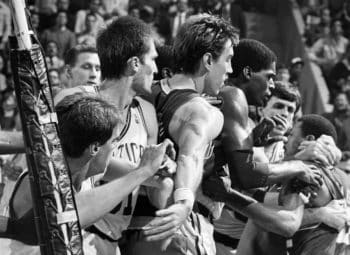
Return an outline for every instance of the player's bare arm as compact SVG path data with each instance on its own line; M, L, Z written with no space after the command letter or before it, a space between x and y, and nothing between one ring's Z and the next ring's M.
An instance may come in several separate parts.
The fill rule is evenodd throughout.
M278 182L284 181L296 176L300 177L304 180L318 185L320 181L319 173L300 161L295 160L286 162L272 164L257 162L252 159L254 142L248 119L248 105L244 93L239 89L232 87L228 87L223 89L220 95L223 99L224 103L222 108L225 118L222 137L224 152L229 164L230 171L235 171L232 175L238 178L241 188L247 189L259 187Z
M173 235L185 220L191 211L194 200L194 195L201 181L203 173L203 167L204 155L208 145L220 133L223 122L223 115L216 109L211 106L201 98L195 98L177 110L171 121L169 130L172 137L178 145L179 149L177 160L177 167L175 179L175 190L184 190L192 195L178 199L174 196L175 203L166 209L156 212L157 216L161 216L148 224L144 229L148 241L165 239Z

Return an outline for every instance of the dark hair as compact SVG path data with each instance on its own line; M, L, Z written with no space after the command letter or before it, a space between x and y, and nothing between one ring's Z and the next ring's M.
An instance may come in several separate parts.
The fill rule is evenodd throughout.
M239 31L224 19L219 17L207 14L201 14L189 18L183 26L179 30L174 42L174 49L175 67L177 72L194 73L198 68L199 61L205 53L211 53L215 61L219 57L224 49L226 42L230 39L234 45L238 41Z
M155 61L158 69L158 72L154 75L154 79L156 80L160 80L163 78L162 75L162 69L165 68L169 68L173 73L174 69L174 60L172 47L169 45L164 45L160 46L157 46L156 48L158 55L158 56Z
M103 79L118 78L122 75L125 70L127 61L130 58L135 56L140 58L141 62L143 60L143 56L149 51L149 44L147 41L151 36L151 28L142 21L133 17L126 16L119 18L113 22L104 30L100 34L97 39L97 48L101 63L101 74Z
M333 141L337 141L337 133L335 128L331 122L325 118L320 115L314 114L303 115L299 120L300 123L301 121L301 130L304 137L308 136L309 135L313 135L316 139L320 137L322 135L326 135L330 136L335 140Z
M100 98L91 96L83 96L78 93L70 96L66 96L56 107L59 123L59 135L64 153L68 156L75 158L80 157L88 146L96 142L102 145L112 136L114 128L120 121L117 116L116 109L115 107L106 101Z
M295 112L298 112L299 109L301 104L301 95L299 89L294 85L288 82L276 81L275 82L275 86L271 91L271 96L274 96L281 99L296 103L296 108Z
M234 48L234 55L232 59L232 68L233 70L232 77L236 78L240 75L245 67L250 67L254 72L258 72L269 67L271 63L276 62L277 58L275 54L266 46L262 43L256 40L250 39L242 39L239 43L237 47Z
M75 66L79 54L84 53L96 53L97 55L97 51L95 47L88 45L79 44L68 50L65 56L65 60L64 58L65 64L72 66L72 67Z

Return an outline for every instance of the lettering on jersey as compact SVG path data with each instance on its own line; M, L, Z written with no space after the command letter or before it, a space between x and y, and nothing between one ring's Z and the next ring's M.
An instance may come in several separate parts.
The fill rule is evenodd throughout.
M134 143L122 143L124 144L120 144L113 152L113 157L117 157L125 159L127 159L131 162L137 164L142 155L144 150L144 146Z

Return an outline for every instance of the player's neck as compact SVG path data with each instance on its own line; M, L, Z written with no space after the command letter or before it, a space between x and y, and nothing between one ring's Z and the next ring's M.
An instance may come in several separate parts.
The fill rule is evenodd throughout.
M200 93L203 93L204 85L204 80L205 76L199 76L188 74L176 74L171 78L169 82L170 84L170 88L175 89L191 89L195 90Z
M68 164L71 172L72 174L72 179L73 185L76 191L79 191L81 187L81 183L86 179L86 175L88 171L90 163L90 160L87 159L83 156L78 158L73 158L67 157Z
M123 77L119 79L109 79L103 82L101 86L101 91L100 89L101 94L107 98L111 99L112 101L119 110L123 110L124 109L129 105L131 104L133 97L135 97L136 93L135 92L132 88L132 82L133 78L130 76L126 77Z

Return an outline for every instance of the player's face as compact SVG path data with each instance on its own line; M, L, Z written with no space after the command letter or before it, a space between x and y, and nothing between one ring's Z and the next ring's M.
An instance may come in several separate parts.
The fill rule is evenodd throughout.
M258 106L265 106L269 99L270 99L271 93L270 89L274 88L274 80L276 73L275 61L274 63L271 63L269 67L258 72L253 72L251 73L250 84L251 87L249 92L251 92L246 96L250 97L250 104L252 104Z
M294 126L289 137L288 136L288 141L285 147L286 149L286 156L290 156L294 155L298 152L298 148L301 142L304 140L302 135L301 124L302 124L301 122L297 122Z
M287 124L286 126L279 124L274 128L273 133L273 134L278 135L284 135L288 130L292 128L293 124L293 120L296 108L296 102L292 102L287 100L281 99L275 96L272 96L265 107L263 109L263 113L265 117L271 117L275 115L279 115L285 119Z
M101 81L100 61L98 56L97 53L85 52L84 53L80 53L77 58L77 60L75 66L71 68L72 84L73 87L81 85L99 85Z
M103 172L107 167L111 158L112 154L113 151L117 144L119 135L121 131L122 127L119 127L122 125L118 125L114 128L112 136L110 138L105 144L101 145L100 149L98 153L93 160L93 162L94 168L99 169Z
M227 74L232 72L231 60L234 54L233 49L232 41L228 40L225 45L221 55L219 56L217 60L214 60L211 70L208 73L206 77L205 82L204 93L210 95L214 96L218 94L220 89L224 84L225 79L227 78Z
M155 61L158 55L155 47L154 40L150 38L149 43L149 50L143 57L139 71L136 74L134 78L132 87L137 94L147 94L151 93L151 87L153 80L154 73L157 73L158 71Z

